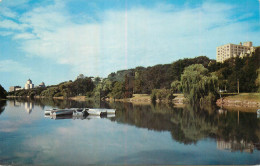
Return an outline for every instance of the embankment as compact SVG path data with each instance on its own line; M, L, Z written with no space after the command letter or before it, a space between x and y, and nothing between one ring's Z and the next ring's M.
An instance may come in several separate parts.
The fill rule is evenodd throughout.
M260 93L242 93L237 95L224 97L220 99L217 100L216 104L221 107L232 108L239 108L239 107L244 109L249 108L251 109L249 110L256 110L260 108Z

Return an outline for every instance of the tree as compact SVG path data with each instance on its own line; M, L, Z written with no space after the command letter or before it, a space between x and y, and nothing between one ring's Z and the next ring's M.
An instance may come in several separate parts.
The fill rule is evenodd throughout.
M77 76L77 79L84 79L86 77L82 74L79 74L79 76Z
M120 82L115 82L115 83L110 94L108 95L111 97L115 99L120 99L124 98L124 84Z
M260 69L259 67L257 71L258 75L258 76L255 82L255 83L258 88L258 92L260 92Z
M96 98L101 98L99 99L103 98L107 97L107 96L112 90L112 83L109 79L105 79L103 80L97 84L94 90L93 91L92 95Z
M177 91L181 91L182 87L181 86L181 82L177 80L173 81L171 84L171 88L174 93L179 92Z
M191 103L196 103L208 100L213 101L217 95L218 79L214 74L210 74L208 70L200 64L195 64L189 66L185 68L184 72L181 77L181 83L183 88L183 92L185 96L189 99Z
M94 85L96 85L101 82L101 78L99 77L95 77L94 80Z
M72 86L73 91L75 95L86 95L87 92L92 91L93 91L94 87L94 84L92 80L90 79L92 78L86 77L85 78L81 78L77 79L73 82L71 86Z
M7 93L5 89L1 86L1 83L0 86L0 99L6 99Z

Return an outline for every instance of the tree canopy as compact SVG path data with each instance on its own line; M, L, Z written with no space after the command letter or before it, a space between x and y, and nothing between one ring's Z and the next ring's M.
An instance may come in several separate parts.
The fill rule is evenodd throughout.
M7 95L7 93L5 89L1 86L1 83L0 85L0 99L5 99Z
M182 75L181 76L181 82L183 90L184 95L191 101L189 102L195 103L200 102L207 99L207 97L210 97L210 101L214 100L217 93L217 83L218 79L214 74L210 73L209 72L203 65L199 64L196 64L186 67Z

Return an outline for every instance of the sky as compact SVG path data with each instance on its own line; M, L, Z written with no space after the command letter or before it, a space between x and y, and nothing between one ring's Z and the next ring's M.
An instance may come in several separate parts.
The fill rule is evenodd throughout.
M47 85L57 84L64 81L73 80L79 75L105 77L112 72L142 66L146 67L158 64L167 64L183 58L191 58L203 55L216 60L216 47L228 43L238 44L247 41L252 41L254 46L260 46L260 4L260 0L210 0L206 1L200 0L88 0L0 0L0 83L7 91L12 86L18 85L24 87L25 82L30 78L36 86L43 82Z

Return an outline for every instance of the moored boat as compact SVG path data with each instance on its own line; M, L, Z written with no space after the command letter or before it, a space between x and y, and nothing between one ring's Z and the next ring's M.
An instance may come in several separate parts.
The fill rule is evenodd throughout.
M45 111L45 115L50 115L52 111L59 110L55 108L54 109L46 110Z
M85 109L77 109L73 110L73 116L79 117L82 116L82 117L86 115L87 113L88 115L87 110L88 109L83 108Z
M92 115L101 115L99 116L110 114L115 114L116 110L114 109L110 109L96 108L89 108L88 111L89 114Z
M45 111L45 115L56 116L66 115L79 116L93 115L94 116L105 116L109 114L110 115L114 115L116 111L115 109L96 108L68 108L66 109L55 109L47 110Z
M52 116L67 115L72 115L73 113L73 109L58 109L60 110L55 110L51 111L50 115Z
M97 109L88 109L87 111L89 115L101 116L99 115L101 115L101 111Z

